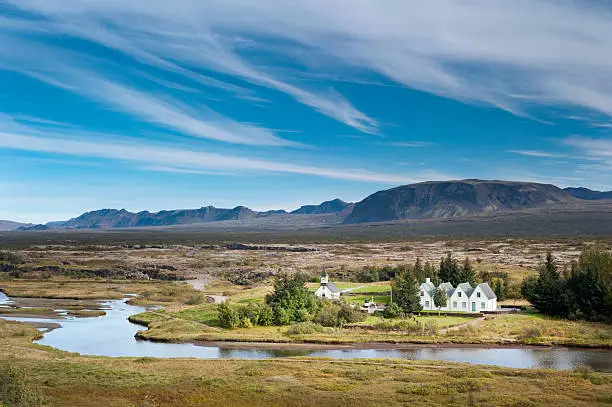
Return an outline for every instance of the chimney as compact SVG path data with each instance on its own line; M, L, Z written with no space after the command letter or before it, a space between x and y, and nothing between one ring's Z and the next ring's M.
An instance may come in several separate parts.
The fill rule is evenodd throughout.
M430 278L426 278L426 283L429 284L431 283L431 279Z

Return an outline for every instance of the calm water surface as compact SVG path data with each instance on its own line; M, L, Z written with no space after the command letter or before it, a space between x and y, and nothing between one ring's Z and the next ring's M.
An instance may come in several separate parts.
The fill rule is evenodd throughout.
M187 344L159 343L135 340L134 336L137 331L144 328L127 321L128 316L145 311L145 308L126 304L124 300L104 301L106 316L94 318L41 319L31 318L5 318L10 320L55 323L62 327L46 333L38 343L71 352L75 352L85 355L94 355L116 357L157 357L174 358L178 357L263 359L293 356L304 356L342 358L399 358L415 360L439 360L494 365L516 368L539 368L572 369L580 365L587 365L598 371L612 372L612 350L590 350L575 348L540 348L532 349L510 348L495 349L483 348L435 348L387 349L338 349L326 350L304 349L243 348ZM9 300L0 292L0 304Z

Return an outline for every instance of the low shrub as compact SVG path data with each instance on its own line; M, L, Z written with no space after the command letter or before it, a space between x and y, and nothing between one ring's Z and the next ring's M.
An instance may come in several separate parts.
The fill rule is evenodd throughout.
M529 326L524 328L520 336L521 339L535 339L540 338L543 334L543 333L542 329L538 326Z
M291 326L287 331L286 334L290 336L295 335L300 335L320 333L325 332L325 328L321 325L316 323L310 322L301 322Z

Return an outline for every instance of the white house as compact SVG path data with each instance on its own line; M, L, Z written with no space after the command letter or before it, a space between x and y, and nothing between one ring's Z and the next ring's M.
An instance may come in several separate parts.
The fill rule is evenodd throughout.
M329 277L326 271L324 269L321 275L320 286L314 293L317 297L324 299L339 300L340 298L341 292L333 283L329 281Z
M447 295L447 305L439 308L441 311L454 311L472 313L477 313L483 311L495 311L497 308L497 297L493 291L487 283L482 283L473 288L469 283L461 283L455 288L449 282L440 284L438 288L443 289ZM438 310L434 303L433 299L436 288L431 282L431 278L427 278L425 283L422 283L419 288L420 294L420 304L424 310Z

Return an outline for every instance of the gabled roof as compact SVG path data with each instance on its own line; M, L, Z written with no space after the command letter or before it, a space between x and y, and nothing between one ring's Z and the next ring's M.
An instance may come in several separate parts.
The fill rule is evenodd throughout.
M473 291L474 290L469 283L460 283L458 286L458 288L462 288L461 289L468 297L471 296L471 295Z
M445 291L447 295L447 297L450 297L454 291L454 288L450 282L445 282L447 283L441 283L438 288L439 288Z
M340 290L336 287L334 283L330 282L329 281L326 285L332 293L340 293Z
M485 282L478 285L477 287L480 287L482 291L487 298L488 299L495 299L497 298L496 295L489 285Z
M433 295L433 293L435 290L435 286L430 282L424 282L426 283L422 283L420 287L422 287L431 295Z

